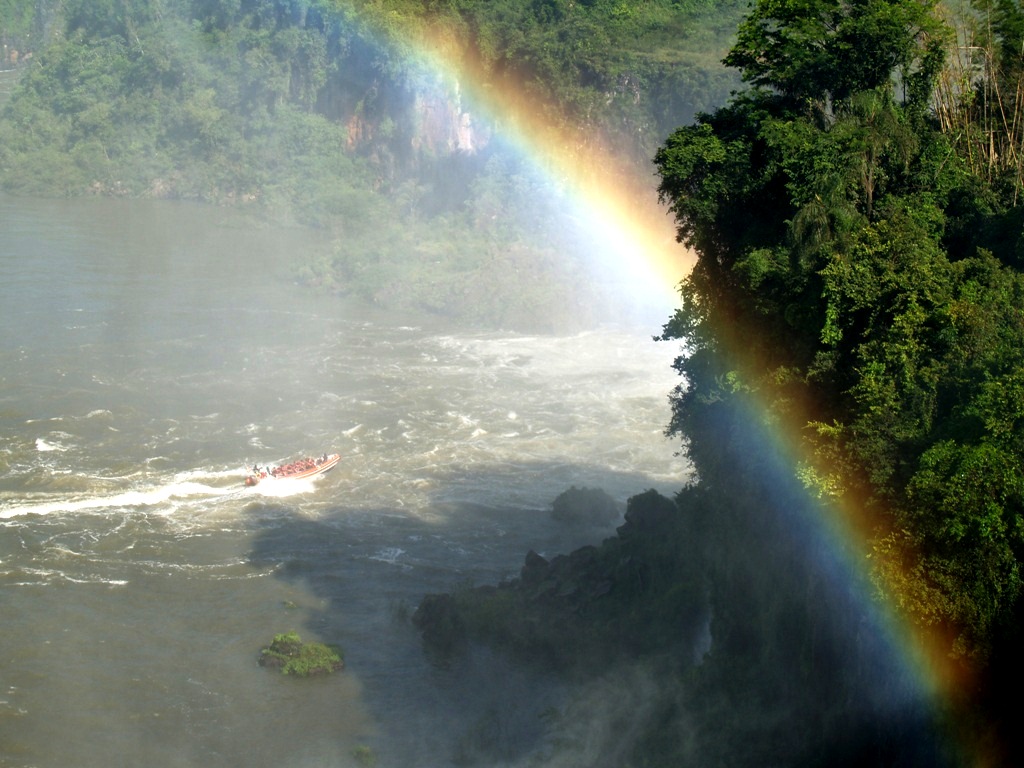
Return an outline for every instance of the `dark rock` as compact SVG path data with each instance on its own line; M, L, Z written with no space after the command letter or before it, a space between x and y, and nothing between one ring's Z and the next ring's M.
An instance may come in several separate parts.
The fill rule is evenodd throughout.
M630 500L625 524L618 529L618 535L605 540L598 546L588 545L549 560L530 549L518 577L493 586L464 589L453 595L427 595L412 620L422 633L428 652L449 649L471 640L491 643L556 669L597 668L623 652L674 653L691 664L694 628L706 624L705 587L694 570L692 561L684 556L686 517L678 512L675 502L651 490Z
M625 523L616 530L619 536L624 538L637 534L643 534L667 532L670 524L678 515L678 509L674 501L665 497L653 490L649 490L644 493L630 498L625 516Z
M541 583L547 576L549 571L549 562L544 558L531 549L526 556L524 565L521 570L520 577L522 584L526 587L534 587Z
M449 594L430 594L425 597L412 616L412 623L421 631L425 643L437 650L447 652L455 649L465 640L465 627L453 596Z
M282 668L287 662L287 657L268 652L265 648L261 653L258 662L260 666L271 668Z
M558 496L553 503L552 516L557 520L568 523L609 524L619 519L622 513L621 505L602 489L577 488L574 486Z

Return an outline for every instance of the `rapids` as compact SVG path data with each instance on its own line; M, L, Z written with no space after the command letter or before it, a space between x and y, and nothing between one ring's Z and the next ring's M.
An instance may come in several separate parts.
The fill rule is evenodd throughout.
M552 499L572 485L602 488L621 501L651 487L669 495L685 481L685 467L664 435L675 350L649 340L658 329L601 328L569 335L532 336L446 327L437 319L396 315L317 293L294 283L296 262L325 245L314 232L265 228L214 210L159 202L16 200L0 196L0 573L4 626L0 641L0 767L359 765L360 749L369 748L382 766L529 764L551 746L550 715L568 702L563 684L479 648L447 666L425 656L408 616L425 593L514 576L530 548L548 556L602 540L613 528L565 527L549 516ZM298 682L257 666L257 655L275 634L289 630L344 647L347 669L330 678ZM315 479L243 485L246 466L335 451L344 457L336 469Z

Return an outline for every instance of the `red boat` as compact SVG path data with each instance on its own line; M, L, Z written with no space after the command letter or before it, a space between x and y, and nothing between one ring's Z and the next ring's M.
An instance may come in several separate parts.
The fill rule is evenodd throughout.
M269 478L276 479L298 479L312 477L326 472L333 468L340 460L340 454L325 454L317 458L309 457L297 460L287 464L276 466L264 466L254 465L247 476L245 482L246 486L254 486L262 480Z

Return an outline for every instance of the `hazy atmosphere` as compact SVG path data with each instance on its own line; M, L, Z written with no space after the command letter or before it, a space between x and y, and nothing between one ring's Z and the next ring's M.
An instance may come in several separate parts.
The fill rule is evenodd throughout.
M5 671L0 737L5 765L350 764L356 747L371 744L384 765L444 765L490 710L515 716L501 748L526 754L540 741L539 715L561 695L545 676L482 657L439 668L425 657L408 617L426 592L500 580L516 572L527 549L556 554L610 534L613 526L557 522L550 503L570 485L601 487L619 501L651 486L670 492L686 470L661 432L671 353L634 332L608 329L555 337L461 329L423 316L395 314L295 286L285 254L315 245L303 232L247 231L222 213L167 203L93 200L49 203L0 199L14 258L4 259L3 406L4 483L2 494ZM336 680L295 681L256 666L260 648L288 630L345 647L347 668ZM342 464L323 478L243 486L244 467L325 451L342 452Z
M0 0L0 768L107 766L453 766L997 766L1017 761L1016 715L1003 704L1018 682L1024 546L1024 306L1020 108L1022 11L1013 2L959 10L902 0L856 5L732 1Z

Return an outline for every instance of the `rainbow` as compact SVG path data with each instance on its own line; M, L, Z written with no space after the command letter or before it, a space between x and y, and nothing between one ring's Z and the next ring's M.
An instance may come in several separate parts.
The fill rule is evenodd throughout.
M811 558L820 577L831 581L835 595L849 595L855 609L869 619L880 655L880 668L895 668L902 679L878 681L890 685L896 694L924 703L950 726L959 727L955 721L966 703L965 695L975 684L970 668L950 655L953 638L935 628L913 624L891 604L877 597L876 574L870 567L875 556L870 543L875 537L876 517L866 509L870 506L855 498L819 496L801 487L797 504L771 504L771 514L782 517L783 524L798 532L793 535L806 541L803 551ZM750 425L745 436L753 451L769 459L758 462L758 468L766 473L768 485L777 489L781 499L798 484L797 471L815 464L802 438L770 414L769 405L754 398L746 403L745 421ZM992 767L1002 764L994 752L997 746L976 744L965 728L962 733L949 734L960 753L957 764Z
M449 31L426 26L420 19L405 19L385 8L340 0L338 5L347 6L375 40L396 42L395 47L410 54L414 62L445 94L457 94L463 110L463 119L483 129L493 125L500 133L502 142L512 148L558 190L573 216L600 246L591 254L597 266L614 275L618 286L663 311L666 319L678 303L677 287L693 265L693 256L676 242L674 224L666 207L659 204L653 161L647 170L633 167L597 137L550 114L522 84L508 78L500 78L467 55Z
M536 167L563 189L578 215L606 247L607 258L618 261L622 274L653 302L664 303L667 317L679 302L678 286L695 263L695 257L676 241L674 223L657 198L653 167L647 176L625 166L612 149L575 127L559 123L536 105L526 87L509 80L500 80L463 54L454 38L443 30L430 30L415 20L401 21L381 10L379 18L364 16L361 21L386 40L400 34L403 44L439 81L460 92L468 112L480 115L482 121L499 126L502 134ZM917 695L945 713L956 710L963 690L971 685L963 666L949 658L950 638L909 622L895 609L875 599L868 574L873 521L856 500L815 499L808 494L806 509L788 522L801 527L815 540L817 551L829 553L821 572L857 591L859 606L873 621L881 644L894 658ZM775 457L774 470L780 488L793 483L797 467L813 465L800 436L771 421L765 403L752 403L748 420L762 451ZM980 766L997 765L996 758L977 745L964 743L965 762ZM742 341L733 345L738 367L742 368Z

